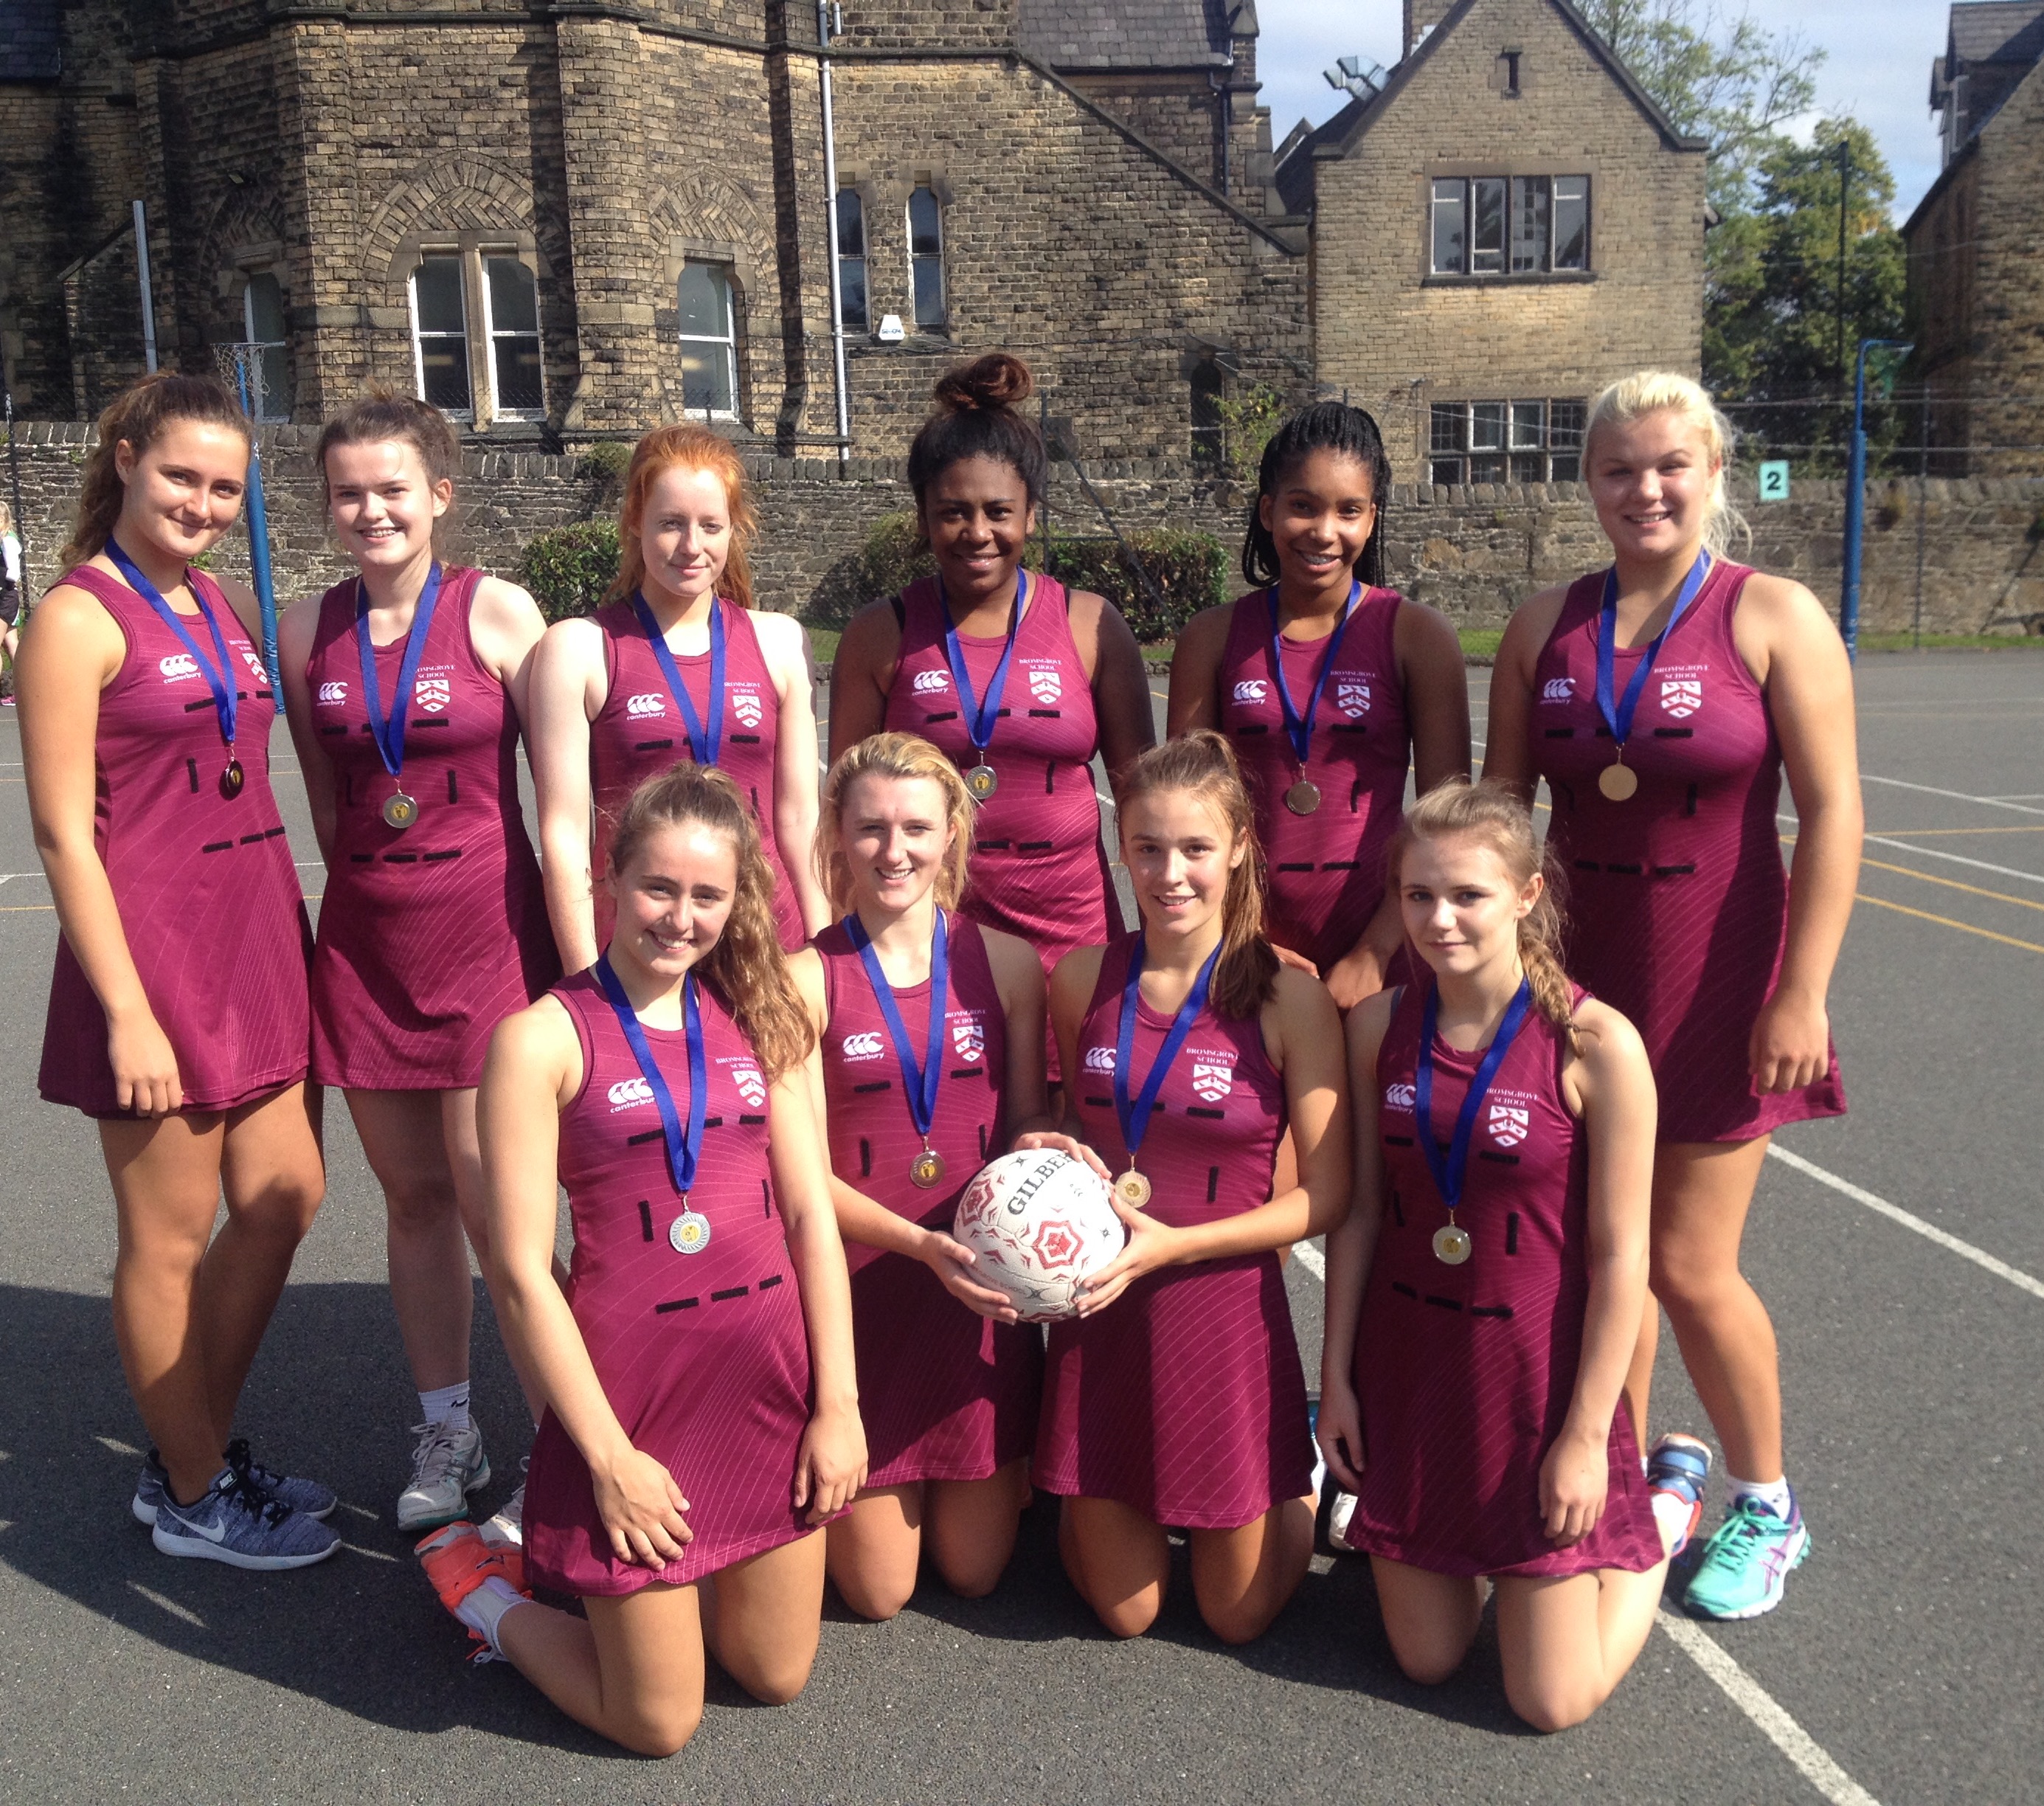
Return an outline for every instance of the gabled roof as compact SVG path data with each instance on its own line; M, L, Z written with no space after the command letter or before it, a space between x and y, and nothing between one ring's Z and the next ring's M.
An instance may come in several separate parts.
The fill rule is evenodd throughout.
M2044 0L1965 0L1950 6L1947 57L1969 63L2015 63L2027 65L2044 56Z
M1384 90L1366 100L1353 100L1302 140L1288 136L1289 157L1281 159L1280 183L1282 186L1282 163L1301 157L1347 156L1431 56L1436 47L1448 37L1481 0L1460 0L1393 72ZM1683 135L1618 56L1568 0L1547 0L1671 149L1697 152L1708 150L1708 140Z
M1231 59L1232 37L1256 35L1254 0L1237 7L1234 0L1021 0L1018 24L1020 46L1025 54L1056 69L1070 71L1225 67Z
M0 81L54 80L62 74L61 0L0 0Z

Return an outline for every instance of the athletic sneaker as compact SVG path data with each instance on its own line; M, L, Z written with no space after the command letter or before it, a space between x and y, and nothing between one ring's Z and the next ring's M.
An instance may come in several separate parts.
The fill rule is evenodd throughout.
M495 1547L523 1549L522 1516L525 1491L524 1475L528 1469L530 1457L522 1458L520 1465L521 1478L517 1489L501 1508L478 1527L484 1541Z
M487 1485L491 1473L478 1428L472 1424L459 1429L444 1423L412 1425L415 1443L411 1479L397 1501L397 1528L404 1532L425 1531L451 1523L466 1514L467 1494Z
M331 1515L339 1501L332 1489L309 1478L277 1474L252 1461L245 1438L234 1439L225 1451L229 1466L242 1466L255 1486L306 1516L323 1521ZM153 1527L168 1479L158 1451L152 1447L148 1451L131 1504L132 1516L144 1527Z
M1748 1620L1770 1612L1782 1600L1787 1574L1806 1559L1811 1539L1792 1491L1789 1519L1786 1524L1764 1501L1749 1494L1734 1500L1725 1520L1705 1546L1701 1562L1685 1593L1684 1604L1692 1614L1719 1620Z
M199 1501L181 1506L165 1491L156 1512L152 1535L156 1549L171 1556L219 1561L245 1570L267 1571L303 1567L328 1558L341 1545L338 1532L271 1497L253 1482L245 1466L225 1467Z
M1353 1556L1365 1553L1348 1543L1347 1532L1359 1501L1357 1496L1343 1490L1337 1490L1330 1510L1327 1539L1336 1554Z
M1321 1494L1328 1470L1325 1457L1317 1441L1317 1423L1320 1404L1317 1395L1310 1395L1308 1401L1308 1434L1313 1447L1314 1462L1309 1489L1316 1504Z
M484 1539L474 1524L459 1520L435 1531L416 1544L415 1550L442 1606L467 1628L473 1647L468 1658L478 1664L502 1658L490 1639L462 1617L462 1607L473 1593L492 1578L502 1580L515 1592L530 1597L524 1577L522 1550L494 1546Z
M1668 1550L1670 1558L1683 1554L1700 1521L1712 1455L1708 1446L1695 1438L1672 1432L1658 1439L1650 1453L1647 1473L1649 1501L1658 1522L1673 1532Z

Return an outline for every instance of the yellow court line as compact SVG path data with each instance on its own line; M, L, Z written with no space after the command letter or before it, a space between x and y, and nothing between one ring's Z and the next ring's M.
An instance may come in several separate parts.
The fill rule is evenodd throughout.
M1862 893L1857 893L1857 901L1871 904L2026 950L2044 954L2044 945L2034 943Z
M0 913L53 913L53 905L13 905L0 906Z
M2044 903L2015 897L1876 860L1862 858L1862 865L1916 878L2009 904L2044 912Z

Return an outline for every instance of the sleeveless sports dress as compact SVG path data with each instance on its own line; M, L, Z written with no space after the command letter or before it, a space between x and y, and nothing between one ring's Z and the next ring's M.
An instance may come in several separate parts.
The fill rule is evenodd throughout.
M1749 1033L1775 986L1787 940L1788 886L1778 837L1782 755L1765 698L1734 644L1731 620L1750 570L1719 560L1661 650L1639 702L1624 760L1639 778L1638 793L1622 803L1604 798L1596 781L1614 751L1596 703L1596 639L1604 573L1591 573L1574 582L1537 663L1529 728L1531 759L1553 798L1549 839L1568 880L1566 969L1638 1027L1653 1065L1660 1095L1659 1139L1665 1142L1744 1141L1789 1122L1844 1113L1846 1103L1835 1051L1823 1078L1794 1092L1763 1097L1754 1093L1748 1064ZM1621 696L1645 647L1615 651L1615 687Z
M686 726L671 697L656 656L628 600L607 605L594 617L602 633L608 686L605 703L590 725L590 759L594 822L592 868L597 944L608 945L616 905L601 882L615 823L634 790L647 778L693 758ZM801 913L775 836L774 807L779 701L749 612L728 599L718 598L726 632L725 703L717 763L747 798L774 881L774 921L784 950L793 951L806 941ZM710 654L673 655L699 718L707 721Z
M1313 1463L1303 1375L1280 1264L1274 1251L1160 1269L1139 1279L1097 1316L1053 1324L1034 1482L1050 1493L1115 1499L1165 1526L1206 1529L1239 1527L1308 1489ZM1289 1119L1282 1081L1265 1053L1258 1020L1224 1019L1203 1008L1158 1094L1158 1115L1143 1139L1140 1168L1154 1182L1149 1212L1165 1224L1181 1227L1236 1215L1269 1201L1275 1151ZM1108 945L1078 1039L1078 1105L1085 1139L1116 1174L1128 1164L1111 1092L1122 990L1135 937L1128 935ZM1141 1004L1132 1046L1132 1094L1150 1071L1171 1020Z
M100 694L95 744L94 840L146 998L175 1052L186 1112L226 1110L304 1078L308 1064L307 961L310 940L301 891L270 781L268 740L276 709L269 678L240 621L217 585L199 571L187 571L192 589L206 598L225 642L239 708L236 751L246 774L239 796L225 797L218 784L228 758L209 686L179 640L143 598L112 577L81 566L60 579L95 597L121 628L127 650L113 680ZM67 940L59 938L38 1081L41 1097L98 1117L119 1117L105 1012ZM209 660L216 655L202 618L191 617L191 632Z
M1347 1537L1351 1547L1435 1573L1461 1575L1562 1576L1610 1567L1643 1572L1663 1558L1630 1419L1621 1401L1609 1431L1608 1501L1596 1527L1577 1545L1558 1549L1542 1529L1539 1466L1563 1426L1577 1379L1588 1297L1589 1135L1563 1103L1560 1080L1566 1043L1537 1010L1531 1012L1496 1074L1473 1133L1457 1222L1470 1235L1471 1256L1458 1267L1435 1258L1431 1239L1448 1215L1415 1135L1414 1086L1426 990L1425 983L1404 986L1377 1055L1380 1139L1387 1191L1359 1318L1354 1372L1365 1439L1364 1484ZM1432 1126L1444 1149L1482 1053L1454 1050L1435 1038Z
M1268 863L1266 932L1272 940L1316 962L1322 974L1354 947L1383 899L1385 851L1400 822L1410 759L1410 731L1394 652L1394 630L1402 598L1394 591L1366 588L1350 619L1315 717L1304 775L1320 789L1322 804L1312 815L1294 814L1282 798L1300 776L1272 667L1268 591L1257 591L1235 601L1220 669L1220 728L1231 742L1254 805L1256 828ZM1328 640L1293 641L1281 641L1286 684L1297 713L1303 716Z
M333 769L336 843L320 916L313 970L313 1074L323 1083L367 1089L455 1089L478 1085L490 1036L498 1021L540 995L560 974L536 859L521 813L517 777L517 717L506 689L474 653L469 620L479 571L448 567L409 702L401 788L418 801L417 820L406 830L386 825L382 806L401 784L386 770L368 723L355 642L356 580L347 579L325 592L305 672L314 732ZM405 646L403 639L375 650L380 703L390 709Z
M617 1560L595 1504L590 1471L578 1449L550 1410L533 1444L524 1511L528 1570L542 1585L578 1596L629 1594L655 1581L684 1585L811 1532L792 1501L799 1444L812 1412L809 1355L801 1304L770 1178L766 1081L747 1041L711 987L698 985L708 1087L704 1133L689 1208L708 1218L710 1233L694 1254L676 1252L669 1229L683 1208L672 1186L656 1103L594 973L565 979L554 992L573 1020L582 1051L584 1082L559 1119L559 1170L574 1227L571 1305L604 1393L634 1447L664 1463L690 1504L684 1519L694 1535L678 1560L657 1570ZM641 1025L685 1121L690 1105L686 1032Z
M1043 1366L1041 1334L1033 1325L1003 1325L979 1316L951 1295L924 1262L847 1241L861 1412L869 1441L869 1488L930 1480L981 1480L1031 1450L1035 1439ZM912 1184L909 1165L920 1146L904 1097L897 1053L862 960L843 924L832 924L813 943L823 964L828 1018L820 1049L832 1170L846 1182L903 1217L947 1232L964 1185L1003 1145L1001 1111L1007 1062L1003 1007L978 925L954 915L950 921L950 1002L931 1144L945 1161L944 1180L927 1190ZM894 993L917 1061L926 1058L930 1002L928 982Z
M1047 974L1075 946L1100 944L1122 920L1101 840L1100 805L1090 763L1100 746L1092 692L1070 631L1066 590L1055 579L1034 575L986 761L999 776L997 792L978 809L969 887L959 908L968 917L1023 939L1037 951ZM903 590L900 655L884 718L887 729L915 732L931 740L962 771L978 763L947 659L943 609L936 579L923 578ZM959 635L960 647L977 701L982 701L1006 643L1005 637Z

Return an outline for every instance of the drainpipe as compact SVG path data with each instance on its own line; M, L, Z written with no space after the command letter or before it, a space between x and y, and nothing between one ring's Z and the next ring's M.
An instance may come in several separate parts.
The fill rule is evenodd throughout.
M144 202L137 198L132 204L137 260L146 369L152 374L158 369L158 355Z
M826 194L826 216L831 321L833 350L838 457L841 469L849 462L849 410L840 280L840 244L836 203L838 185L835 154L832 65L828 53L819 59ZM820 46L827 53L831 44L832 0L817 0L817 28Z

